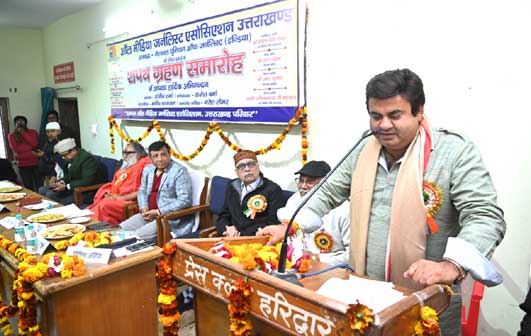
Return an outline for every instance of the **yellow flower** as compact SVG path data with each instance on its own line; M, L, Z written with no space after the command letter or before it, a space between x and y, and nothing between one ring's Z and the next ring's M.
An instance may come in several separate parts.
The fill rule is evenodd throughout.
M176 296L174 295L166 295L161 293L158 297L158 303L164 304L167 305L171 304L172 302L176 300Z
M73 273L73 271L72 270L68 270L63 268L61 271L61 278L64 279L70 279L72 277Z

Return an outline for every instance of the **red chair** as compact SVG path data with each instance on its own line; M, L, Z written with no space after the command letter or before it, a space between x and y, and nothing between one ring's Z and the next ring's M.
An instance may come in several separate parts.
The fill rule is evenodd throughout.
M462 312L461 317L462 323L462 336L476 336L478 327L478 320L480 308L480 302L483 297L485 286L479 282L475 281L474 282L467 315L465 304L462 305Z

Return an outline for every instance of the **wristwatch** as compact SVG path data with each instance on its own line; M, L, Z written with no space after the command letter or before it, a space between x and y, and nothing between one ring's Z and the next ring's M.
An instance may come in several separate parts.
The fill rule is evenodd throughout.
M466 277L468 273L455 261L449 258L445 257L444 256L443 260L447 261L454 265L457 269L459 273L458 277L454 280L453 284L455 285L459 285Z

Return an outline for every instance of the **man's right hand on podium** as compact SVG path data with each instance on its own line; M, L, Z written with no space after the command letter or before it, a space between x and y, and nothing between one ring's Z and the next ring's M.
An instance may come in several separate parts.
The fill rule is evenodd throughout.
M274 245L277 243L282 241L286 232L287 224L283 223L276 225L270 225L263 228L261 228L257 231L256 236L266 236L270 237L268 241L267 240L267 245Z

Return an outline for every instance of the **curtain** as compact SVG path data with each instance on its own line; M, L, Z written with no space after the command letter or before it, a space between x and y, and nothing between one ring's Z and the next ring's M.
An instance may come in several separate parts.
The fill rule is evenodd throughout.
M45 128L47 121L47 113L52 110L54 109L54 105L55 91L53 88L49 87L45 87L40 89L41 91L41 96L42 114L41 119L40 130L41 132L45 130Z

